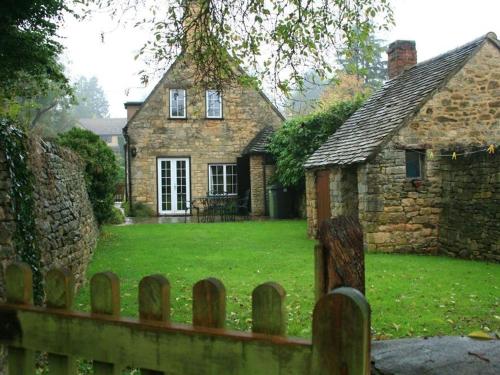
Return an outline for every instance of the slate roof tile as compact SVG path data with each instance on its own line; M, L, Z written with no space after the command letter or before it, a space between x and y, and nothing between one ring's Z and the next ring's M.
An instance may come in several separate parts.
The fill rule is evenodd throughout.
M367 100L364 105L349 118L305 163L305 168L311 168L329 165L346 165L365 161L396 131L418 112L419 108L429 99L430 95L438 89L466 63L471 56L488 40L492 42L500 48L500 44L492 32L465 45L409 68L393 79L388 81Z

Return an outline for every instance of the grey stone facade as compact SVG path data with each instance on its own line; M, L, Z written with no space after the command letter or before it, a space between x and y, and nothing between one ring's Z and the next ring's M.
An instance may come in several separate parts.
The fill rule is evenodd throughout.
M500 140L500 53L498 44L487 42L479 47L461 69L455 73L432 94L402 127L388 134L382 146L363 162L345 165L333 165L307 169L306 174L306 185L309 235L314 236L317 230L317 201L315 189L315 176L319 168L330 170L331 215L335 216L343 214L357 214L363 227L365 248L369 251L425 253L443 253L453 256L500 261L500 227L497 223L500 216L499 193L500 160L498 156ZM423 175L419 178L407 178L405 154L407 150L417 150L422 156ZM493 144L497 152L491 156L485 149Z

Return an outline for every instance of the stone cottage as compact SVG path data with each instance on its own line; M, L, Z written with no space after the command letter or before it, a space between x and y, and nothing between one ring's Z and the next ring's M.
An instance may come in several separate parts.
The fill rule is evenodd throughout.
M305 164L308 226L308 234L315 237L319 222L326 218L344 214L358 216L363 228L365 249L369 251L400 252L440 252L460 257L500 260L500 106L500 44L495 34L489 33L483 37L427 61L418 64L415 43L411 41L396 41L389 46L388 53L389 80L310 157Z
M250 211L254 215L264 215L266 209L265 186L273 170L265 145L273 131L282 125L284 117L261 91L235 84L221 91L199 87L194 84L191 72L192 68L188 59L181 55L169 69L144 102L125 102L128 120L124 132L126 142L127 198L133 204L140 202L149 206L159 215L183 215L189 213L190 203L195 197L224 194L249 198Z

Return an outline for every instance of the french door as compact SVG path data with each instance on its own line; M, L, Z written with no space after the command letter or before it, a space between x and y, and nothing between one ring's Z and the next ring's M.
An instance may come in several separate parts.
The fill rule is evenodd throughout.
M159 158L157 162L158 178L158 200L159 214L182 214L186 213L186 207L187 203L190 199L190 183L189 158Z

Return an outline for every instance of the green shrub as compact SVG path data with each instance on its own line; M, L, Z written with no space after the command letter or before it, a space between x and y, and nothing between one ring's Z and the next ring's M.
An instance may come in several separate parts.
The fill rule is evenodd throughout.
M113 218L114 196L118 172L118 168L114 153L105 143L100 137L87 130L74 128L67 132L59 135L58 142L63 146L70 148L79 155L85 161L85 171L86 183L89 196L97 222L101 224Z
M137 217L151 217L155 216L155 212L148 206L142 203L135 203L132 208L132 212L130 212L130 216Z
M311 154L323 144L327 139L333 133L360 107L364 100L364 96L359 96L353 100L336 103L322 111L305 116L296 117L285 122L281 128L276 132L271 140L269 148L276 159L276 170L275 179L285 187L295 187L301 189L304 185L304 164Z
M121 210L119 208L115 207L113 207L112 210L112 214L105 222L106 224L110 224L114 225L123 224L125 221L125 217Z
M124 200L121 204L121 208L123 209L125 217L130 217L130 207L128 201Z

